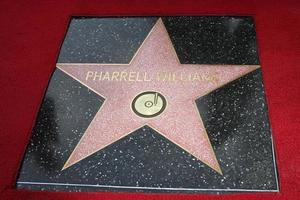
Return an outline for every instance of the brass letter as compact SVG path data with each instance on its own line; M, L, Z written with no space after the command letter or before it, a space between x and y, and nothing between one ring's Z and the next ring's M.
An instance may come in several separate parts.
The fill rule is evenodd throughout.
M111 81L112 79L112 82L115 78L116 81L120 81L118 80L119 74L120 73L116 71L112 73Z
M129 81L135 81L135 78L134 80L136 72L129 72L128 82Z
M110 81L110 76L109 72L106 72L104 75L102 80L104 80L102 81L106 80Z
M93 75L93 72L92 71L88 71L86 75L86 79L87 81L89 77L90 79Z
M95 72L93 80L95 81L98 77L99 82L100 80L101 82L102 72L98 73L99 72Z
M121 82L123 78L125 82L126 81L128 80L126 80L127 74L127 72L123 72L125 71L121 72L120 79Z

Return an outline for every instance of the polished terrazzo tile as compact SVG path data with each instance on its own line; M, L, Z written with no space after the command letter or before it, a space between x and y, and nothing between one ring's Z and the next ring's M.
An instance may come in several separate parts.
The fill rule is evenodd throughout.
M261 71L258 60L254 25L251 17L228 17L207 16L203 17L175 17L85 18L73 18L71 22L57 62L57 67L52 76L34 126L31 139L28 145L16 185L19 188L62 191L118 191L215 193L238 192L275 192L279 190L273 144L266 104ZM164 72L164 77L156 74ZM139 100L146 104L139 105Z

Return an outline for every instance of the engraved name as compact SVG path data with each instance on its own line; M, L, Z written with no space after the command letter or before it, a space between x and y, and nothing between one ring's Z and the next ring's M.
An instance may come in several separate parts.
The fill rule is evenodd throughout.
M85 76L86 81L112 81L145 82L153 81L168 82L176 82L180 81L182 82L201 81L214 82L218 82L218 78L217 74L211 74L191 73L188 74L184 73L162 72L158 72L153 74L150 74L146 72L142 72L132 71L128 72L122 71L104 72L100 71L88 71Z

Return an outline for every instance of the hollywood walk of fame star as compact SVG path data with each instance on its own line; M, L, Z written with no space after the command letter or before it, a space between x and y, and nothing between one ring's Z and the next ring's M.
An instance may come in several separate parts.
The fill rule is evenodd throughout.
M258 65L213 65L181 64L179 61L166 29L161 19L159 19L154 26L132 59L129 64L86 64L58 63L57 67L61 70L81 83L96 93L105 98L105 101L86 130L84 134L64 165L63 170L124 137L136 130L146 125L152 128L169 140L177 145L210 167L218 173L223 174L208 137L203 123L195 102L196 99L258 68ZM182 80L174 81L165 81L159 80L152 75L157 72L162 72L185 75L192 74L200 74L209 77L213 77L217 76L217 80L206 80L186 81ZM151 107L153 102L159 102L161 111L157 112L157 114L149 117L137 114L141 111L134 107L135 103L140 100L141 94L146 98L152 91L155 99L144 105ZM105 77L100 82L99 75L102 71L111 75L120 72L127 75L137 71L148 75L149 77L144 80L140 80L130 81L130 77L123 77L123 82L120 78Z

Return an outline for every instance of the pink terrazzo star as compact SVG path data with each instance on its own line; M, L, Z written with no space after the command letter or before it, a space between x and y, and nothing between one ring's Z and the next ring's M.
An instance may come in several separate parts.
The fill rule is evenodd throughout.
M208 137L200 115L195 103L196 99L258 68L258 65L210 65L180 64L167 32L161 19L159 19L129 64L57 64L58 68L101 96L105 98L105 102L95 116L77 145L63 167L65 169L96 152L113 143L143 126L148 125L169 140L188 152L195 157L222 175L222 172ZM149 118L142 117L133 112L131 107L132 101L137 95L146 91L154 91L158 92L164 96L167 102L166 108L160 115ZM97 80L97 77L93 76L96 72L100 74L100 72L112 74L118 72L134 73L147 74L147 80L132 78L131 82L127 76L127 81L115 77L115 80L111 77L105 80ZM176 80L168 81L158 80L156 76L157 72L171 73L176 75ZM196 74L200 74L202 78L195 80L180 80L181 76L187 77Z

